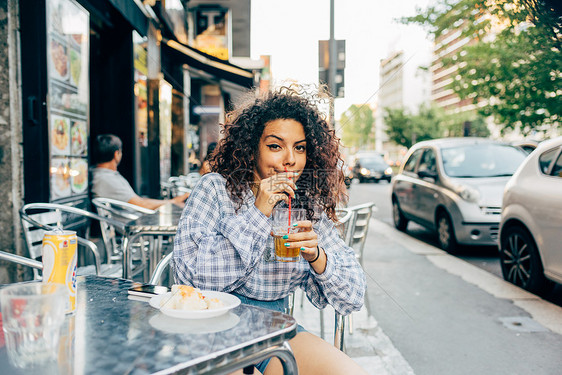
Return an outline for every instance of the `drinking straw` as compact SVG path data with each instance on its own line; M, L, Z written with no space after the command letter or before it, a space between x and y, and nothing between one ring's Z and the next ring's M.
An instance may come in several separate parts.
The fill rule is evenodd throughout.
M291 226L291 197L289 194L289 204L288 202L289 207L288 224L288 234ZM287 167L284 167L286 173L287 171L288 173ZM291 178L288 179L291 180Z

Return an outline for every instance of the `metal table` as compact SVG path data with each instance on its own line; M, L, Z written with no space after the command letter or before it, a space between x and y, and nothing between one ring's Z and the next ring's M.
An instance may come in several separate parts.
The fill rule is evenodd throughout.
M172 203L168 203L158 208L157 213L144 215L136 219L129 222L125 225L125 235L123 245L124 252L123 255L123 278L128 279L132 279L132 250L131 246L144 236L158 237L167 236L172 237L176 234L177 226L183 210L184 209ZM161 249L161 240L156 246L151 245L148 264L149 270L149 274L145 281L149 278L153 271L155 266L163 255Z
M104 374L226 374L249 365L274 356L281 360L285 374L298 374L296 363L287 341L295 336L297 324L291 315L247 305L241 305L231 311L229 316L197 321L168 318L145 302L130 299L126 291L133 283L127 280L92 276L80 276L78 280L77 308L75 316L67 317L61 338L58 362L34 370L14 368L9 361L5 346L0 347L0 369L2 374L64 374L83 375Z

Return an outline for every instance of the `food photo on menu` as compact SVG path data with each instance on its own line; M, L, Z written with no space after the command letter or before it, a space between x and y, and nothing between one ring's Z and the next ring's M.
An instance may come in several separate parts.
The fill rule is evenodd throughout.
M55 82L51 82L49 95L51 108L53 108L62 111L70 112L85 116L87 115L87 104L79 99L81 98L76 91L76 89L74 89L60 85Z
M78 194L85 192L87 188L88 176L88 162L84 159L76 158L72 158L70 165L71 187L73 193Z
M69 65L68 50L67 46L63 45L63 42L57 40L51 37L50 46L51 68L52 77L65 81L68 79L69 73Z
M72 155L85 156L87 151L87 132L86 123L83 121L79 121L71 120L71 151Z
M71 179L69 164L67 158L52 158L50 171L51 177L51 193L52 199L62 198L70 196L71 192L70 184L71 184L70 177Z
M70 50L70 72L71 82L74 86L78 86L79 84L81 72L82 67L81 66L80 54L77 50L71 49Z
M69 120L63 117L55 115L51 115L51 154L56 155L68 155L70 152L70 135Z

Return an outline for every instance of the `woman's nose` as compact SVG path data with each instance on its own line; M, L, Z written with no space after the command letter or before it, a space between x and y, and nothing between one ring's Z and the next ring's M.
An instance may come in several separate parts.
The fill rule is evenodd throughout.
M285 156L284 161L284 165L294 165L296 160L295 157L293 150L287 150Z

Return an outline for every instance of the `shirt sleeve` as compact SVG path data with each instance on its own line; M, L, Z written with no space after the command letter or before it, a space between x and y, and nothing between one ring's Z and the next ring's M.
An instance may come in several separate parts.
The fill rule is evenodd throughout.
M303 281L303 287L311 303L320 309L329 304L340 314L344 315L360 310L364 303L364 296L366 288L366 280L364 272L356 258L354 250L346 245L339 235L333 223L326 215L322 213L322 217L315 229L318 235L320 247L325 251L327 258L326 270L321 274L316 273L311 266L309 276Z
M174 242L174 262L176 278L179 282L207 289L228 292L232 291L240 286L259 263L271 231L271 225L268 218L252 204L246 211L235 212L223 183L216 174L208 174L202 178L189 197L180 220Z
M94 180L92 188L92 194L96 197L108 198L126 202L133 198L136 194L126 179L119 174L106 174L94 175Z

